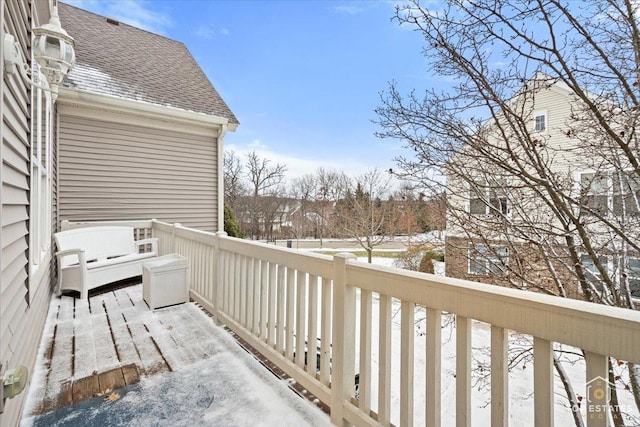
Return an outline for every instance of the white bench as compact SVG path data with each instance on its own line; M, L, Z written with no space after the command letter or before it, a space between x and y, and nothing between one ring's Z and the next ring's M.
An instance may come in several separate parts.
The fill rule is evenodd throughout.
M128 278L142 275L142 265L144 261L158 256L158 242L157 238L146 239L135 241L133 227L111 226L100 226L73 229L53 234L57 246L58 274L59 284L57 290L58 297L63 291L72 290L80 292L82 299L88 299L88 291L109 283ZM139 248L146 245L151 245L151 252L140 253Z

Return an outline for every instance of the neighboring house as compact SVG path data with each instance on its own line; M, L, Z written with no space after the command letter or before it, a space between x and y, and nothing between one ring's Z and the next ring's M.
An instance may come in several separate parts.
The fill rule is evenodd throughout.
M59 9L61 24L76 41L76 64L60 91L58 103L59 161L59 220L107 220L148 218L154 216L158 219L208 231L222 230L222 178L222 144L218 143L227 130L235 130L238 121L182 43L62 3Z
M564 242L560 234L556 234L556 243L545 243L548 253L542 255L540 243L526 239L547 238L560 228L557 219L531 188L522 184L521 177L498 170L493 171L478 157L476 166L471 161L465 168L476 172L449 175L449 184L446 247L446 276L510 286L558 294L558 282L564 286L565 297L583 298L583 292L573 271L573 262L563 246ZM620 240L605 233L598 235L599 219L587 209L602 213L604 217L636 234L640 231L639 221L640 180L622 166L617 169L603 161L599 163L599 155L606 156L605 152L590 155L579 139L573 138L571 129L580 125L575 119L580 110L575 97L566 85L538 73L510 102L511 111L520 111L533 141L539 143L539 156L546 156L543 162L553 177L563 184L574 199L573 208L579 210L587 229L593 234L593 243L602 265L612 277L627 278L632 295L640 297L640 255L633 250L623 251ZM580 251L579 258L587 280L593 283L597 291L602 291L599 272L592 257ZM531 226L519 237L512 231L511 237L505 238L507 228L513 230L514 225L522 225L526 220ZM489 140L493 143L501 138L493 120L486 124ZM555 283L548 272L554 270L559 280ZM624 180L619 180L619 170L623 170L626 175ZM623 210L626 220L620 220ZM513 155L525 156L524 152Z
M154 217L209 231L223 229L222 139L226 131L235 129L238 122L183 44L62 3L57 6L62 26L75 40L76 62L54 104L50 92L31 85L1 61L0 114L2 118L2 142L0 146L0 219L1 274L0 299L0 377L21 364L32 370L55 279L53 260L52 233L57 231L62 220L110 220ZM2 58L8 57L5 34L15 37L18 55L32 70L32 78L38 81L38 67L32 60L32 29L49 22L55 1L1 0ZM9 426L17 424L26 392L4 402L0 424Z

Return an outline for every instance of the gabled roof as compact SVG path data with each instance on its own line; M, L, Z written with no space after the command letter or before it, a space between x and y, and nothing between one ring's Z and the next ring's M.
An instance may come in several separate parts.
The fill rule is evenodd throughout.
M238 124L237 119L212 85L198 64L183 43L74 7L63 3L59 3L59 15L63 27L75 40L76 64L62 85L70 88L182 109L229 119L230 123Z

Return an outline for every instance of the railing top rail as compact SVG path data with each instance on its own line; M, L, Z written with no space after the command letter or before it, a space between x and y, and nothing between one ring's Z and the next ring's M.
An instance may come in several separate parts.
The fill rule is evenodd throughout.
M333 257L326 255L304 252L293 249L285 248L260 242L241 239L230 237L221 237L220 242L220 249L241 254L247 256L256 258L290 268L300 270L313 275L321 276L327 278L332 278L333 274Z
M573 346L596 353L615 357L640 364L640 312L632 310L497 286L421 273L351 262L347 264L347 283L350 285L447 312L470 318L522 333Z
M183 226L179 224L171 224L155 220L153 220L153 228L157 231L176 234L176 236L191 240L208 245L215 246L216 238L216 234L214 233Z

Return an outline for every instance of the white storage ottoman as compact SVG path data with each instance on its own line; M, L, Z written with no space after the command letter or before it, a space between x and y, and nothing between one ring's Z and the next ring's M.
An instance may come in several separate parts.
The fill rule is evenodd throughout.
M189 295L187 279L188 264L186 258L177 254L169 254L154 259L143 264L143 297L145 301L152 310L157 308L187 302L189 301Z

